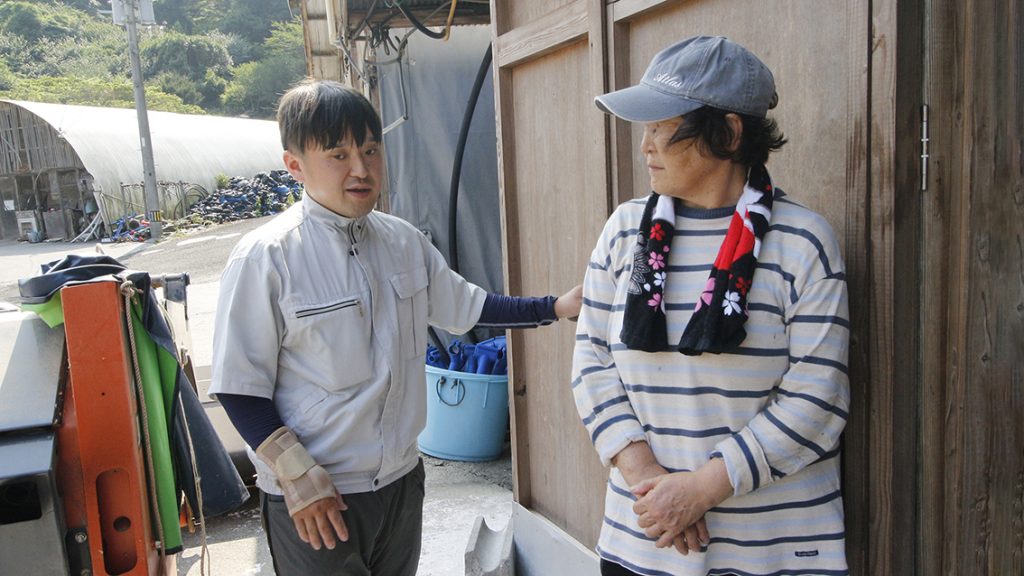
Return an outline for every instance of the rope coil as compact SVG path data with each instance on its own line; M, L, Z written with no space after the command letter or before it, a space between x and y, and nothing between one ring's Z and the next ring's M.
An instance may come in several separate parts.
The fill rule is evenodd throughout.
M198 470L194 446L192 439L191 434L183 404L179 401L178 406L179 414L183 421L192 464L193 477L196 490L197 503L201 536L200 567L200 575L205 576L207 562L210 563L211 575L212 573L212 559L208 557L208 547L201 484L201 479Z
M148 411L146 406L133 323L133 305L132 300L134 296L141 293L131 281L126 280L120 286L120 293L124 296L130 345L132 356L136 397L142 421L144 452L149 479L148 488L150 499L150 504L155 514L159 515L159 502L156 490L156 480L150 436ZM157 545L160 561L159 573L164 575L166 560L165 536L162 522L156 521L158 540Z

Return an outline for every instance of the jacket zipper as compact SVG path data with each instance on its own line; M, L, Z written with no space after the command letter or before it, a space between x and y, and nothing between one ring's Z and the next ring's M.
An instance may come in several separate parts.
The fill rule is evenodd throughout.
M355 230L356 225L354 222L349 224L348 229L351 245L349 254L353 257L367 280L367 284L369 288L369 295L371 306L374 302L373 287L369 281L370 276L367 272L359 257L358 242ZM361 316L363 314L363 310L361 302L359 302L360 312Z
M360 317L363 313L361 300L357 299L351 299L326 306L319 307L296 311L295 316L297 318L302 318L330 312L355 306L359 308Z
M357 246L356 247L357 242L353 228L355 227L355 223L350 223L348 227L348 231L350 239L351 246L349 252L350 256L358 256L359 254Z

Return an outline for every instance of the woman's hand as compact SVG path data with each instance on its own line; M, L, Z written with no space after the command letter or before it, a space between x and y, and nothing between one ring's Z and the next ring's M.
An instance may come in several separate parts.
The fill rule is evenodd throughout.
M656 547L663 548L671 545L674 537L697 523L710 508L694 483L693 472L679 472L660 476L642 481L630 489L638 498L633 507L633 511L638 515L638 525L643 528L647 536L657 538ZM707 543L707 532L705 526L702 534L698 534L698 539L702 545ZM689 538L685 538L686 548L695 549L691 542Z
M632 442L612 459L613 466L618 468L624 479L629 486L636 486L668 475L668 471L657 462L647 442ZM697 524L686 528L672 537L668 538L669 543L675 547L682 555L687 555L690 550L699 550L701 545L708 543L708 533L702 516ZM661 537L661 532L657 534L648 534L652 537Z
M577 285L569 291L556 299L554 306L554 312L559 319L568 318L574 321L579 315L582 304L582 285Z
M699 545L708 543L709 537L702 518L706 512L726 499L733 493L724 463L721 459L713 459L696 472L682 472L664 475L644 480L630 488L638 498L632 509L639 516L638 524L650 538L658 538L656 546L660 548L672 545L677 535L683 534L683 542L686 549L699 549ZM676 548L685 555L687 551L676 542Z

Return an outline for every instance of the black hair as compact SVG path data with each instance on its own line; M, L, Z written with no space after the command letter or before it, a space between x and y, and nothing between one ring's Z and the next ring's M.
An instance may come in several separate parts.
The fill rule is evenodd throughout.
M359 92L336 81L305 79L287 91L282 97L278 107L277 116L283 149L302 154L308 146L317 145L326 150L334 147L348 135L352 136L358 146L362 146L368 131L378 143L382 137L381 119L371 103Z
M735 113L742 120L742 133L739 145L734 151L729 149L735 135L726 117L730 112L708 106L704 106L684 115L682 122L670 140L669 144L696 137L699 146L717 158L731 160L748 167L765 164L771 152L778 150L787 142L774 119Z

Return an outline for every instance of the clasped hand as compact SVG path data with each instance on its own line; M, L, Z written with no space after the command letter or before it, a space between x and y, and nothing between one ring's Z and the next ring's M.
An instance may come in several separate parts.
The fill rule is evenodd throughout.
M642 481L631 488L632 493L638 497L632 508L638 517L638 524L649 538L657 538L656 545L660 549L673 545L683 556L708 544L709 536L703 515L713 506L701 488L696 474L688 471L656 476Z

